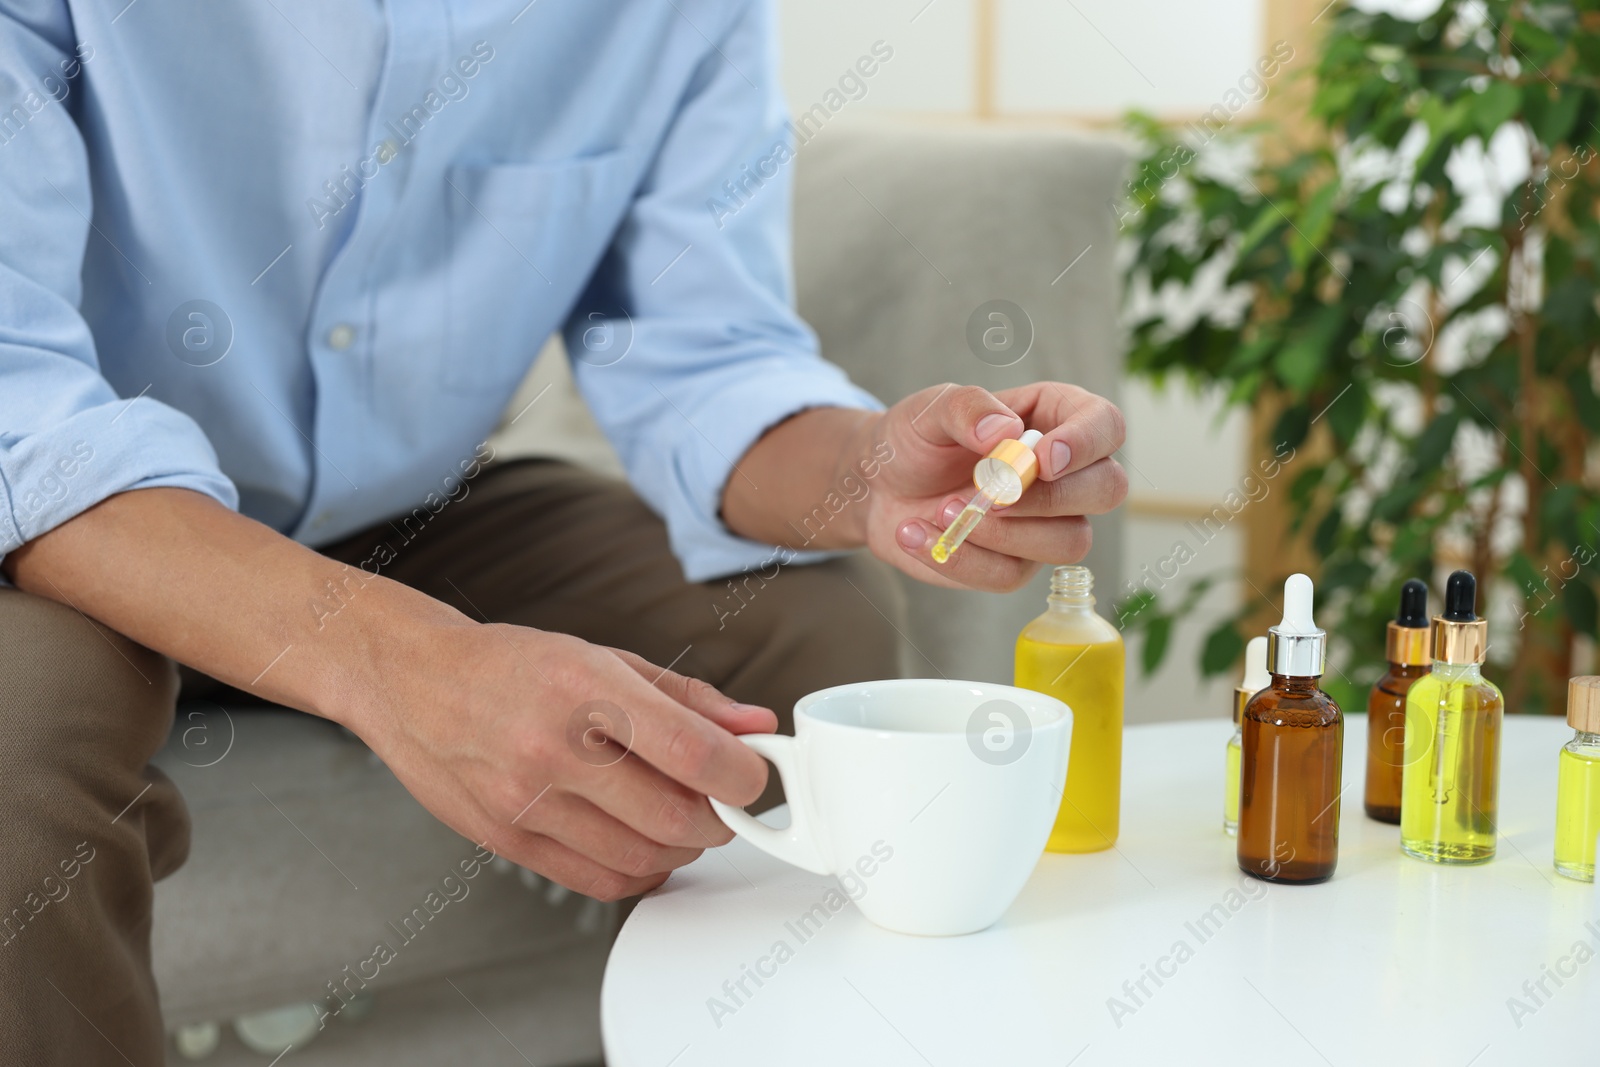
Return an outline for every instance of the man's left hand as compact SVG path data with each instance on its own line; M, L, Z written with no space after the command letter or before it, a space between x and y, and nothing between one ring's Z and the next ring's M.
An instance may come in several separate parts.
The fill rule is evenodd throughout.
M1041 564L1070 564L1084 559L1092 540L1087 515L1109 512L1126 498L1129 480L1112 455L1124 444L1125 421L1116 405L1073 384L1043 382L992 393L975 386L938 385L911 395L884 412L872 428L871 441L887 441L894 453L882 466L866 505L866 539L872 553L913 577L936 585L1010 591L1024 585ZM937 538L973 496L973 466L1002 440L1018 437L1029 428L1045 434L1034 449L1039 461L1038 479L1014 506L993 509L945 564L935 563L929 552Z

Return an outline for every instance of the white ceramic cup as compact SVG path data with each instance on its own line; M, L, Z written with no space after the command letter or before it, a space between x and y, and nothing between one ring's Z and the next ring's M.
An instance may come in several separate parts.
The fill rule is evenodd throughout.
M920 935L954 935L980 931L996 922L1022 889L1042 852L1057 813L1066 775L1072 718L1067 705L1047 695L1003 685L938 679L876 681L839 686L803 696L795 708L795 736L752 734L740 739L778 768L788 799L791 824L781 829L770 828L742 810L712 799L712 808L733 831L770 854L816 874L836 875L867 919L889 930Z

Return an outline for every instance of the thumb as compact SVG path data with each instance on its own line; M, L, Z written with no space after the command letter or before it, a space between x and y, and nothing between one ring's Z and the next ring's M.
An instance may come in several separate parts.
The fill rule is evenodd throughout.
M776 714L768 708L734 702L710 683L664 669L627 650L612 648L614 654L643 678L676 702L694 711L733 734L775 732L778 722Z
M908 403L912 410L922 412L912 418L912 426L924 440L936 445L954 444L980 454L986 453L1002 440L1019 436L1025 429L1024 420L990 392L979 386L942 386L934 398L917 403L918 397L911 398Z

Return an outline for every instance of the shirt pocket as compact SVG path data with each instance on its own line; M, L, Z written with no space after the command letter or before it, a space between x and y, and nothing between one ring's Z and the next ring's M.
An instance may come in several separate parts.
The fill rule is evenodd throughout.
M446 172L449 228L442 386L454 392L500 392L508 400L552 330L558 328L585 287L631 201L630 156L625 150L553 162L455 165Z

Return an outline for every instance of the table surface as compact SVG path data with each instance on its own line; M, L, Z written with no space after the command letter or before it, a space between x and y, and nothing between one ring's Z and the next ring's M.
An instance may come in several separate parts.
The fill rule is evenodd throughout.
M619 935L607 966L602 997L603 1034L610 1067L859 1064L915 1067L1207 1063L1471 1065L1600 1062L1600 896L1594 887L1559 877L1552 868L1556 758L1572 731L1559 719L1509 717L1504 735L1499 853L1479 867L1439 867L1400 854L1397 828L1364 817L1365 715L1346 722L1340 858L1333 880L1318 886L1270 885L1241 876L1220 816L1228 722L1217 720L1129 727L1125 735L1123 819L1117 848L1090 855L1046 855L1006 916L987 932L956 938L919 938L881 931L847 904L802 941L793 924L837 883L779 862L740 840L705 854L639 903ZM744 977L745 994L725 992L763 958L761 984Z

